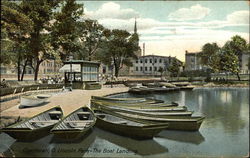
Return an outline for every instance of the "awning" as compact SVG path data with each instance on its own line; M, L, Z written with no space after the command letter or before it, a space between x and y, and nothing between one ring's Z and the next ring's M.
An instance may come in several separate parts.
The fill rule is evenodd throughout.
M77 72L81 72L81 65L79 64L66 64L61 68L60 67L59 72ZM72 71L71 70L71 66L69 65L72 65Z

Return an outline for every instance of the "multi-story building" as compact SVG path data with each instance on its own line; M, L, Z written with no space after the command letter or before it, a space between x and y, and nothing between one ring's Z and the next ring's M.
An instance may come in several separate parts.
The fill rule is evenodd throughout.
M185 69L186 71L195 70L203 70L207 68L205 66L201 64L201 57L200 59L199 53L202 53L200 52L190 52L186 51L185 54Z
M248 52L243 52L245 53L241 53L239 56L239 67L241 71L241 73L245 74L249 74L250 71L249 70L250 53Z
M40 65L39 72L39 74L43 75L41 74L48 75L54 75L59 74L59 70L62 66L63 64L60 62L55 61L57 60L47 60L43 61Z
M185 58L185 69L186 71L195 70L205 70L208 68L202 64L201 61L201 57L198 55L202 52L190 52L186 51ZM239 57L238 55L239 61L239 65L240 73L249 73L249 68L248 64L249 64L250 53L248 52L242 52L244 53L240 53Z
M149 55L145 55L147 56L142 56L138 57L138 59L133 61L133 66L130 71L131 71L130 74L135 75L159 75L162 74L158 71L162 68L165 72L167 70L168 66L170 66L172 64L173 60L175 60L180 63L183 63L175 57L167 56ZM181 70L181 67L180 68Z
M39 77L44 77L57 75L61 74L59 72L59 70L62 66L62 63L58 62L54 60L44 60L40 65L38 75L39 73ZM17 70L14 64L9 64L11 65L1 65L1 75L4 75L1 77L11 77L11 78L16 76L17 72ZM25 73L24 73L27 77L32 78L33 78L34 71L32 67L29 65L27 65L25 69Z

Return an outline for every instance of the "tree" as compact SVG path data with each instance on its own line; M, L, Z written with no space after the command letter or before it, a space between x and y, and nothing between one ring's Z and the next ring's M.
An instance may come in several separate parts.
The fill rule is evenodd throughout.
M33 24L32 20L27 16L24 13L21 7L16 3L5 1L3 1L1 8L1 26L2 24L1 33L1 63L8 64L13 63L16 65L17 69L17 73L18 81L23 80L23 78L28 58L26 57L30 55L30 53L27 48L27 38L32 30L33 30L32 24ZM22 64L24 60L24 65L22 65ZM23 68L23 70L20 69Z
M51 25L51 20L53 20L54 10L59 4L60 0L45 0L43 1L39 0L35 0L29 1L23 0L20 5L25 15L29 17L30 20L31 18L33 29L30 33L30 35L28 38L28 45L29 49L32 54L32 66L34 70L34 80L37 80L40 63L49 58L55 53L50 42L50 34L47 32L50 31Z
M175 77L177 77L178 76L180 72L180 68L182 65L179 61L178 62L176 58L173 58L170 64L167 68L167 69L170 73L170 76Z
M239 80L240 80L239 73L238 75L239 71L239 67L238 56L232 51L234 50L226 49L221 49L223 50L219 53L220 59L220 70L226 72L230 72L237 75L238 79Z
M239 60L241 57L242 53L250 51L249 50L248 45L249 45L244 38L243 38L238 35L236 35L232 37L231 40L226 42L222 49L223 49L221 57L223 57L221 64L225 64L228 66L222 65L224 67L229 67L226 69L222 69L226 71L227 70L237 75L239 81L240 79L239 73L240 71L239 64ZM227 56L227 54L233 55L231 57L231 58ZM223 54L225 54L226 55L224 58ZM234 61L235 62L235 63L230 64ZM239 65L235 65L236 62ZM232 64L231 65L231 66L228 65Z
M161 75L161 79L164 71L164 69L162 67L159 67L158 73L159 71Z
M83 47L83 41L80 40L81 35L84 28L83 22L80 21L80 19L83 14L83 5L81 4L77 4L75 0L65 0L61 3L61 10L55 13L55 18L51 21L53 25L51 29L51 42L54 49L59 51L60 56L61 60L65 60L68 55L74 55L80 52L80 51Z
M109 65L114 66L115 72L115 76L118 77L119 75L119 71L123 66L124 65L128 66L132 66L132 62L131 59L136 58L135 51L138 51L138 46L134 43L136 43L129 32L122 30L115 29L111 31L107 29L103 31L103 35L105 36L107 42L103 42L101 51L99 51L98 56L99 60L100 60L105 64Z
M220 49L220 47L216 44L218 43L207 43L202 47L202 51L203 52L199 53L199 57L201 58L201 62L202 64L207 66L213 70L216 71L218 71L218 65L219 67L218 62L219 64L218 60L219 60L218 56L218 52Z
M85 22L83 24L84 30L83 28L82 38L84 42L84 48L82 53L78 55L80 55L83 59L84 57L86 58L90 61L91 61L93 57L96 53L97 51L101 46L101 41L102 43L105 39L104 35L101 33L104 31L104 27L102 25L98 24L98 22L94 20L85 20Z

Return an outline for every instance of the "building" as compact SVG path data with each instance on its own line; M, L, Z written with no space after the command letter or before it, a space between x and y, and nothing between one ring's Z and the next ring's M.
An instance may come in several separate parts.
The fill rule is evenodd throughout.
M39 73L38 71L39 78L48 77L48 76L53 77L56 75L60 75L62 76L59 71L63 64L62 63L55 60L45 60L40 64L39 69ZM11 78L16 78L17 73L17 69L15 65L14 64L10 64L8 65L1 65L1 69L0 67L2 77ZM34 69L28 64L25 69L25 73L24 73L26 78L33 79L34 73Z
M197 70L206 70L207 68L206 66L202 65L201 61L201 57L198 55L202 52L190 52L186 51L185 56L185 69L186 71ZM238 55L239 61L239 65L240 73L245 73L243 74L249 73L249 68L248 64L249 64L250 53L248 52L243 52L245 53L240 53L239 57Z
M43 61L40 65L39 70L39 74L41 75L45 75L49 76L54 75L58 75L60 74L59 70L62 66L63 65L62 63L55 60L47 60Z
M173 60L177 60L177 62L182 63L182 62L175 57L167 56L149 55L145 55L147 56L139 56L137 60L133 60L133 66L130 71L131 71L130 74L135 75L160 75L162 74L158 71L162 68L165 72L167 70L168 66L170 66L172 64ZM180 68L181 70L181 67Z
M186 51L185 54L185 69L186 71L197 70L205 70L206 68L205 66L201 64L201 59L199 55L199 53L202 53L200 52L190 52Z
M59 69L60 72L64 72L65 84L68 85L71 83L72 83L72 87L78 89L84 89L85 87L85 83L88 82L94 82L99 81L99 71L100 63L96 62L80 60L70 60L64 62L65 65Z
M240 73L247 74L249 74L250 70L249 72L250 53L248 52L243 52L245 53L241 53L239 56L239 67L241 71Z

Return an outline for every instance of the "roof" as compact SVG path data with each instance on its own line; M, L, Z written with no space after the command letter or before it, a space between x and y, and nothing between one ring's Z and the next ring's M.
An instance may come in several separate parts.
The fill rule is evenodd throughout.
M59 72L81 72L81 65L79 64L73 64L69 65L71 64L67 64L65 65L59 69Z
M72 64L70 63L75 64L87 64L100 65L100 63L98 62L93 61L79 60L72 60L70 61L69 59L68 61L64 61L64 64Z

